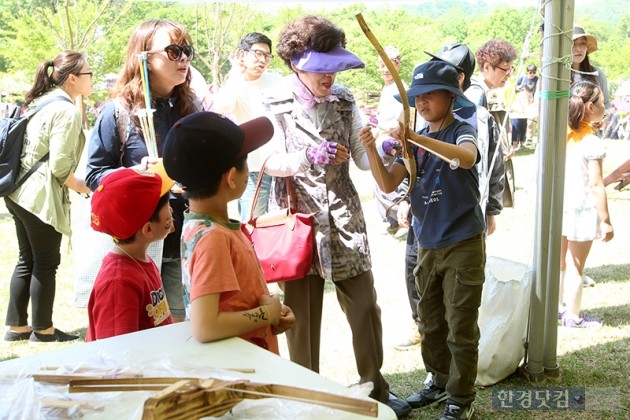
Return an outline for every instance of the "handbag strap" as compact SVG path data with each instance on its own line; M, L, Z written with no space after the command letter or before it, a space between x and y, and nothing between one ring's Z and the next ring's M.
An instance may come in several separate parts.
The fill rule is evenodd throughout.
M265 159L259 173L256 185L255 191L250 210L248 221L251 222L254 220L254 212L258 199L263 177L267 166L268 160L274 155L271 155ZM288 196L289 209L291 213L297 213L297 199L294 186L291 180L291 176L284 177Z

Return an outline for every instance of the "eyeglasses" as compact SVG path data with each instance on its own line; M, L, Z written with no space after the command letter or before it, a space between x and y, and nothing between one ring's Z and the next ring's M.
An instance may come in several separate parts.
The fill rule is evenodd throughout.
M158 49L145 52L149 54L161 52L166 52L167 56L170 61L177 61L181 60L183 54L185 54L187 58L187 61L191 61L194 57L194 50L193 46L189 45L181 46L173 44L162 49Z
M91 79L93 77L93 73L91 71L89 72L82 72L75 74L78 76L85 75L89 75Z
M256 57L257 59L266 61L270 61L274 58L273 54L260 50L248 49L249 50L244 50L251 53L253 53Z
M494 67L497 68L503 71L507 74L508 74L512 73L515 69L515 67L513 66L511 66L507 69L501 67L497 65Z

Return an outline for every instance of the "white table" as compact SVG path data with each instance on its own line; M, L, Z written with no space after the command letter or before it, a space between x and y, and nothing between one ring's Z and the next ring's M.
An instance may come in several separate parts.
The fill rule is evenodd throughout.
M103 359L116 365L139 370L144 376L208 376L235 379L240 378L258 382L295 386L354 397L351 390L324 377L239 338L233 338L205 344L198 343L191 335L188 322L171 325L63 348L0 363L0 379L4 378L4 387L9 383L6 378L17 373L35 373L45 367L56 366L76 366ZM107 403L104 411L84 410L83 414L89 418L125 418L138 417L148 392L122 392L116 393L115 404ZM379 402L379 419L396 419L395 413L387 406ZM370 418L333 409L333 418ZM254 368L255 373L243 373L225 370L231 368ZM66 394L66 396L97 399L97 394ZM172 375L173 365L177 371L183 369L197 373ZM0 404L0 417L6 415L7 401ZM4 393L0 383L0 395Z

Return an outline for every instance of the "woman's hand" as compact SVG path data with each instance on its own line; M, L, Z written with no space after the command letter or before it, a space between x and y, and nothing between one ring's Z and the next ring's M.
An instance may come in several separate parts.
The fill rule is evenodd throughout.
M347 162L349 159L349 152L344 146L332 141L325 141L315 146L309 147L306 153L308 162L315 165L339 164Z
M77 177L74 173L70 173L64 184L64 185L80 194L84 195L87 199L91 193L91 190L87 186L84 178Z
M350 155L348 149L344 146L340 144L336 143L336 151L335 158L329 163L334 164L340 164L348 162L350 158Z
M496 220L494 215L486 215L487 233L488 236L494 233L496 229Z
M134 166L133 168L142 171L146 171L148 170L150 166L154 165L160 161L160 158L153 157L149 156L144 156L141 160L140 164Z
M395 157L402 155L402 145L400 141L392 138L388 138L383 141L383 145L382 145L384 153L390 156Z

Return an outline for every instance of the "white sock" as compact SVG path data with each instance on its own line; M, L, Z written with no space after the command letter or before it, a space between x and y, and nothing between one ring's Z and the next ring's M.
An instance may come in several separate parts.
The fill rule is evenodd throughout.
M559 282L559 312L561 312L565 309L564 288L564 282L566 271L560 271Z
M583 290L582 280L582 276L575 272L568 272L565 277L564 287L565 291L564 295L567 311L567 315L575 319L579 319L579 314L581 306L582 288Z

